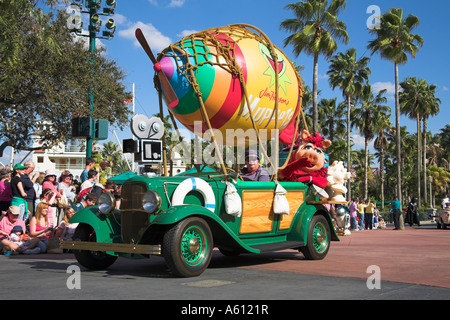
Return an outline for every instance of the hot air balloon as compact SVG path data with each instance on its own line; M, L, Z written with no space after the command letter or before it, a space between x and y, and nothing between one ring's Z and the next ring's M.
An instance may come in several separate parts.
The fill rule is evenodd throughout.
M301 79L288 57L278 48L258 29L249 25L239 24L205 30L185 37L163 50L156 60L140 30L136 30L136 36L153 62L159 83L169 110L184 127L208 140L212 128L215 135L221 138L220 144L235 146L242 137L249 144L256 143L257 138L251 131L258 132L260 140L267 140L280 133L272 129L279 129L280 132L292 125L301 107L303 89Z

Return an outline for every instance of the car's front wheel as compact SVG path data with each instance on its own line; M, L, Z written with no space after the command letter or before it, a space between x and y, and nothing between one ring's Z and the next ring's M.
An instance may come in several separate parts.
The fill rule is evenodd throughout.
M96 270L102 270L107 268L111 265L116 261L117 257L109 255L104 252L93 251L83 250L74 250L75 257L80 264L85 267L89 269ZM95 232L91 226L86 224L79 224L75 231L73 238L74 241L83 241L96 242L96 236Z
M324 216L320 215L316 215L312 217L308 230L307 241L307 245L300 249L306 258L310 260L319 260L323 259L327 255L330 245L330 228L328 222Z
M191 217L181 221L168 230L164 236L162 249L162 253L168 266L174 275L185 277L199 276L208 266L212 257L213 245L211 230L208 225L203 219L196 217Z

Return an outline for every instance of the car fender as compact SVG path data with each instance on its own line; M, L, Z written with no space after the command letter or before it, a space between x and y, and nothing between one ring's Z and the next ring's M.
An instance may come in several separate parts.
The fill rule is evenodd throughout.
M94 230L96 234L97 243L98 242L112 243L113 241L112 234L120 234L120 227L113 225L106 215L99 214L97 207L90 207L82 210L78 212L70 219L70 223L82 223L90 225Z
M294 224L294 228L289 232L288 240L295 241L301 241L307 243L308 230L311 220L313 216L319 214L324 216L327 220L330 228L331 236L331 241L340 241L338 236L333 225L331 217L327 209L322 205L304 205L299 208L299 211L297 216L297 220Z
M216 246L222 243L228 243L233 242L237 246L241 247L242 251L253 253L260 253L260 250L252 248L247 245L235 235L233 231L217 216L208 209L202 206L189 204L190 205L181 205L169 207L169 208L155 218L147 231L148 233L152 229L158 226L163 226L172 225L186 218L195 216L203 218L208 224L214 236L214 242Z

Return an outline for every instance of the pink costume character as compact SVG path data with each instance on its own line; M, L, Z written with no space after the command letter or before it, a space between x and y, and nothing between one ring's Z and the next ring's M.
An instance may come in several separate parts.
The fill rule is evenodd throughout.
M302 143L292 155L286 168L280 171L280 176L282 181L293 181L307 183L311 183L325 189L327 185L327 168L324 167L325 161L323 150L331 145L331 141L325 139L318 133L309 134L308 130L303 130L301 134Z

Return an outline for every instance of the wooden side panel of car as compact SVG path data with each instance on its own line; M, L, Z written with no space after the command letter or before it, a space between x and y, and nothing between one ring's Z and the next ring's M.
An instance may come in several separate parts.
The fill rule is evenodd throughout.
M295 215L302 204L304 203L305 193L304 191L288 191L286 195L286 197L289 203L289 215L280 215L280 219L281 219L279 227L280 230L285 230L290 228Z
M272 210L274 193L270 190L246 190L242 192L242 210L241 222L239 234L255 233L272 232L274 221L274 214ZM288 191L286 197L289 203L289 215L281 215L279 229L282 230L289 229L297 211L304 201L304 191Z
M255 190L246 190L242 192L242 211L240 231L241 234L250 233L254 233L269 232L273 230L274 215L272 211L273 191Z

